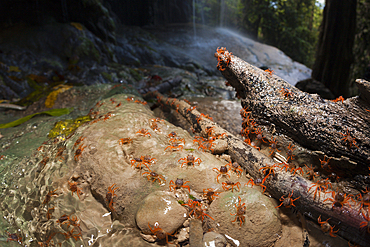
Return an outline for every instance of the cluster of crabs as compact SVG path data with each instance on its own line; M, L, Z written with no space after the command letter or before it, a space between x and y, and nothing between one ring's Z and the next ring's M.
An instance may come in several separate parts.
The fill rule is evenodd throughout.
M314 200L320 197L320 193L332 195L323 202L330 201L332 208L341 212L346 207L353 209L357 209L359 214L363 216L365 221L361 222L360 227L366 229L369 234L370 232L370 189L363 190L357 195L347 194L337 188L334 192L332 186L332 182L338 182L340 178L334 168L330 163L331 158L324 157L323 159L320 159L320 167L307 166L306 164L300 164L296 161L294 152L295 146L291 142L285 149L286 157L280 154L281 150L278 149L277 137L271 136L270 140L264 136L261 127L258 127L255 120L253 119L252 114L247 108L243 108L240 112L243 120L241 134L244 138L245 143L259 150L267 150L267 145L269 152L265 154L277 162L271 166L265 166L260 168L264 175L264 178L257 178L262 185L270 176L275 177L275 169L284 170L293 174L299 173L301 176L305 176L309 180L313 181L313 185L308 188L308 192L312 194ZM334 226L330 225L329 218L322 222L321 216L316 220L320 225L323 232L328 232L330 236L335 237L334 233L340 230L334 230ZM351 136L351 134L347 129L346 133L341 133L343 136L342 141L349 149L357 147L355 138ZM281 203L279 206L291 207L295 206L293 202L299 199L299 197L293 199L293 191L285 197L283 195L280 199ZM292 93L283 88L280 92L286 97L290 97ZM267 72L271 74L269 70Z

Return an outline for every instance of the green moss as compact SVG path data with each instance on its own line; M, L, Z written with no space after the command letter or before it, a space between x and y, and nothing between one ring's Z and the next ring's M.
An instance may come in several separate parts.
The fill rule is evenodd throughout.
M68 135L74 131L85 122L91 121L91 117L89 116L83 116L75 119L71 119L60 121L57 122L52 130L51 129L48 135L49 138L55 138L56 136L63 135L67 136Z
M112 83L113 83L113 79L111 74L110 76L110 74L106 72L103 72L101 73L103 77Z
M83 36L82 36L78 38L81 42L81 44L77 47L76 52L78 56L84 55L88 56L92 55L92 58L96 61L100 63L101 59L100 53L99 52L96 48L93 42L89 39Z
M45 62L49 64L54 67L57 67L62 70L64 69L63 65L59 62L57 61L44 58L43 58L39 61L44 62Z
M140 43L135 43L134 45L139 47L142 48L147 48L147 49L152 51L157 52L156 50L148 45Z
M133 78L137 81L140 81L142 79L142 75L140 73L133 69L129 69L129 72Z

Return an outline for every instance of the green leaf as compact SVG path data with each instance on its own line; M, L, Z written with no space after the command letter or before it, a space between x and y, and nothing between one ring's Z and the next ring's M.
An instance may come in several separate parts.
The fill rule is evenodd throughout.
M3 128L8 128L17 126L27 121L33 117L37 115L43 114L47 114L53 116L61 116L67 114L68 114L74 109L72 108L61 108L59 109L54 109L42 112L32 114L22 118L9 123L4 124L0 124L0 129Z

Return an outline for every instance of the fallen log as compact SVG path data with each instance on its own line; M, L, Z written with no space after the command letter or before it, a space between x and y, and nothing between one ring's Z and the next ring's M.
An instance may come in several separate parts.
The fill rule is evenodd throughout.
M366 175L370 174L368 168L370 162L370 115L368 111L370 107L368 99L369 91L366 91L366 86L361 87L363 97L355 97L337 102L323 99L319 96L303 92L291 85L272 73L266 72L249 64L236 56L232 56L231 60L226 67L227 56L216 53L225 67L222 73L230 85L234 87L242 99L242 107L251 111L258 124L267 125L274 125L278 133L285 134L307 149L321 151L331 157L335 157L341 160L340 168L347 169L348 175L355 176L359 174ZM358 80L357 83L365 84L364 80ZM367 82L367 90L370 83Z
M262 168L272 168L273 174L264 182L273 197L278 199L282 196L286 196L293 192L292 198L299 198L294 203L297 209L309 219L317 224L320 215L322 221L330 219L329 223L339 230L337 234L355 243L366 246L370 241L370 235L365 228L360 228L361 222L368 222L359 210L359 202L345 204L339 208L333 206L332 196L321 192L321 186L297 174L293 174L282 169L277 169L275 160L261 153L253 147L245 143L207 118L202 116L196 109L184 101L166 97L157 92L152 92L160 103L169 107L178 112L190 122L195 130L201 132L205 136L208 129L212 126L216 136L226 133L225 139L228 144L228 153L234 161L238 162L253 178L261 178L265 176ZM233 57L224 71L230 84L234 86L238 92L239 96L243 97L242 103L244 106L248 105L255 115L260 116L259 123L265 123L272 118L281 132L294 136L298 143L303 143L304 139L296 138L305 136L306 140L317 140L325 143L325 137L313 135L304 136L307 127L303 128L303 134L300 127L294 127L294 122L290 122L289 108L294 104L293 99L304 100L297 107L303 107L304 101L311 102L320 101L320 111L332 108L322 106L321 104L328 104L335 108L334 103L326 102L317 96L307 95L301 92L274 75L267 74L237 58ZM245 78L240 81L232 69L239 71L241 75L247 75L255 81L249 81ZM295 95L286 97L280 92L281 88L285 88ZM268 86L259 81L259 77L264 78L267 84L273 79L276 85ZM338 144L338 148L344 154L354 152L347 147L340 148ZM242 72L242 66L249 66L254 71ZM248 85L254 83L259 84L261 88L257 86L250 88L245 87L244 83ZM350 164L366 164L362 159L357 159L357 163L351 161ZM327 135L335 132L316 128ZM314 149L327 151L332 148L327 144L324 149L320 148ZM358 147L366 141L366 137L357 142ZM281 112L283 118L281 119L277 116L272 116L272 112L276 114ZM363 147L358 153L362 154L369 151ZM275 101L267 99L275 95ZM260 99L253 98L249 95L256 97L261 94ZM325 122L324 115L319 118ZM335 138L343 138L343 136L336 135ZM358 111L362 113L362 108L358 107ZM332 192L329 188L326 192ZM237 68L232 67L240 64ZM253 112L256 108L257 113ZM276 109L268 109L276 107ZM301 116L304 114L296 114Z

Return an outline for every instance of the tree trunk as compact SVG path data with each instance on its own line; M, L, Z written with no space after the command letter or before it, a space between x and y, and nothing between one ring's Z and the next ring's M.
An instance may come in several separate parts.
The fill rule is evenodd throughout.
M355 0L342 1L334 0L326 0L326 4L324 10L324 14L320 33L316 58L312 73L312 78L321 82L328 88L329 88L336 97L340 96L349 97L349 81L350 67L353 61L353 55L352 50L354 42L356 23L356 9L357 1Z

